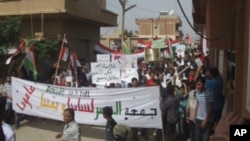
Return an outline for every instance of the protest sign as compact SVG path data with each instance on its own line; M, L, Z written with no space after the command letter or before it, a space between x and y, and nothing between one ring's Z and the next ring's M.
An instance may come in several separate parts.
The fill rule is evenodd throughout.
M109 85L111 83L121 83L120 74L120 66L118 62L92 62L91 65L92 82L93 84L102 85Z
M97 54L96 56L97 62L110 62L110 54Z
M119 54L115 54L113 55L112 56L112 61L117 62L120 64L120 70L121 76L121 80L129 83L131 82L132 78L136 78L139 79L138 76L137 68L138 70L137 61L137 55L125 55Z

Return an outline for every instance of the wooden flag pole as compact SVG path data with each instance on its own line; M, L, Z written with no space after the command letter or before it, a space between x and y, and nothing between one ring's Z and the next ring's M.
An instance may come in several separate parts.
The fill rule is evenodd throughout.
M56 82L56 77L58 72L60 60L60 56L62 52L62 49L64 44L65 36L66 38L66 33L64 33L63 40L61 46L60 51L57 62L56 67L55 77L53 83L55 86Z

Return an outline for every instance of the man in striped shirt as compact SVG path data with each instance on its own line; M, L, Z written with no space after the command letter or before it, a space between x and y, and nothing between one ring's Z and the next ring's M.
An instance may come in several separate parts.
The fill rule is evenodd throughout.
M213 101L214 101L212 93L205 89L205 78L201 77L198 77L196 81L196 95L197 99L196 112L196 122L195 120L196 128L196 141L209 141L209 137L213 121L212 115L213 107Z

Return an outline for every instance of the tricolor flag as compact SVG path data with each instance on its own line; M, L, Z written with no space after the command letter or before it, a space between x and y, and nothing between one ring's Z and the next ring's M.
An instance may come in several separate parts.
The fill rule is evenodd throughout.
M122 40L122 49L124 54L131 54L131 52L130 48L125 40Z
M152 46L152 41L142 40L138 40L137 43L137 47L146 48L151 48Z
M21 41L15 53L12 55L7 59L5 64L7 65L10 64L13 58L23 51L26 45L26 44L25 40L21 40Z
M60 58L59 56L60 60L65 61L67 61L68 60L69 52L68 42L67 42L66 38L65 38L62 44L63 44L60 52Z
M169 56L170 59L173 59L174 58L174 54L172 50L172 44L169 38L167 38L167 44L166 42L167 45L166 52Z
M70 63L67 69L67 72L71 72L71 76L77 80L78 79L77 75L78 77L77 67L81 67L81 65L76 53L72 52L70 55Z
M77 55L78 54L74 53L74 60L76 67L82 67L82 65L81 65Z
M23 64L22 64L27 71L28 72L32 72L33 79L36 80L37 78L37 73L38 75L37 70L34 51L34 46L32 46L31 45L30 50L27 54L23 61Z

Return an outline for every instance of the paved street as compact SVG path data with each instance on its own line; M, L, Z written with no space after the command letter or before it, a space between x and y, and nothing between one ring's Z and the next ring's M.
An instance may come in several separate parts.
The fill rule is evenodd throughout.
M29 120L23 120L20 128L15 130L16 134L17 141L56 141L55 136L58 132L62 131L64 125L63 122L46 119L36 118L38 117L34 117ZM82 141L104 141L105 139L105 129L102 127L97 127L85 125L81 125ZM149 132L150 137L150 141L155 141L152 135L153 135L154 130L152 128ZM140 139L140 141L145 141L142 139Z

